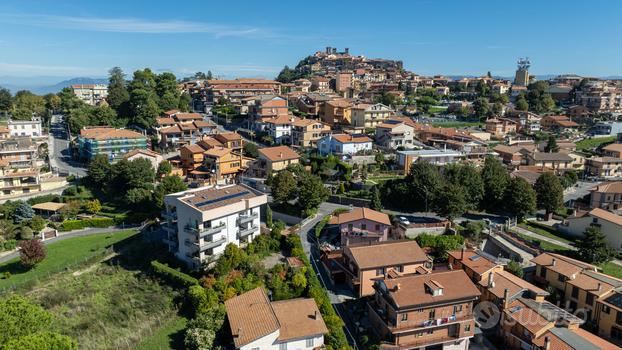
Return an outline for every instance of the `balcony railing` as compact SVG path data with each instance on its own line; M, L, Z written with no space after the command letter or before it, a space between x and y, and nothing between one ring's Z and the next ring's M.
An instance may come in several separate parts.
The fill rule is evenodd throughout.
M259 229L259 227L255 225L248 228L240 228L238 232L238 237L240 238L245 237L255 232Z
M257 218L258 216L258 214L257 213L253 213L249 215L243 214L239 215L238 221L238 225L241 225L251 221Z
M162 211L161 214L161 215L164 219L172 221L177 219L177 213L175 212Z
M177 233L177 229L176 225L168 224L164 224L166 225L162 225L162 227L166 232L173 233Z
M203 252L204 251L221 245L227 241L226 235L225 237L224 235L219 238L215 240L207 242L201 245L195 241L194 245L198 247L199 247L199 251Z
M223 222L216 226L210 227L199 228L187 226L183 229L187 232L194 234L199 234L199 237L203 238L203 237L217 233L223 230L226 226L227 225Z

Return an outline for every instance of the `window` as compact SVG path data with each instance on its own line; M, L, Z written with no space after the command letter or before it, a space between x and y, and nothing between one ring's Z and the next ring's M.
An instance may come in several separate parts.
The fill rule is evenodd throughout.
M408 319L408 315L407 313L403 313L402 315L401 313L401 321L407 321Z
M609 306L607 305L603 305L602 310L604 313L609 314L610 314L610 310L611 310Z
M314 339L312 338L308 339L306 339L306 347L308 348L312 348L314 345Z
M376 275L378 276L386 274L385 273L385 268L378 268L376 271Z
M431 310L430 312L429 310L429 319L434 319L435 317L435 310Z
M279 345L279 350L287 350L287 343L282 343L280 344Z
M353 224L348 224L348 231L351 232L352 232L353 228Z
M404 267L402 265L394 267L395 271L402 273L404 271Z
M578 298L579 289L575 286L572 289L571 297L572 296L574 298Z
M378 224L375 225L375 230L378 231L380 231L380 225Z
M622 339L622 330L619 329L615 327L612 327L611 330L611 337L614 339Z
M577 308L577 303L574 301L570 301L569 306L570 310L575 311Z
M471 326L470 324L466 324L464 328L465 333L466 333L470 332Z
M566 280L566 277L561 274L558 274L558 281L563 282L567 281Z
M596 224L598 223L598 218L596 218L594 217L592 221L595 225Z
M456 314L457 312L461 312L462 310L462 305L454 305L453 309L453 313Z
M255 348L251 348L251 350L260 350L260 348L258 347L253 347Z
M593 304L594 299L594 295L590 293L586 293L585 303L590 306L594 305Z
M545 278L546 278L546 272L547 272L546 268L542 266L541 268L540 266L540 277Z
M361 224L361 230L366 230L367 229L366 224Z
M616 311L616 322L618 325L622 325L622 312L618 311Z

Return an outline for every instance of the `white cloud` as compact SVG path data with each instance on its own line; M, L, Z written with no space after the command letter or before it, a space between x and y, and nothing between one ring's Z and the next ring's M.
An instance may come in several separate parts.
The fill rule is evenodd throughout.
M137 18L110 18L44 15L17 14L1 14L0 22L55 28L104 32L133 33L155 34L180 33L206 33L218 37L270 37L275 35L268 30L263 28L221 25L202 22L179 20L149 20Z

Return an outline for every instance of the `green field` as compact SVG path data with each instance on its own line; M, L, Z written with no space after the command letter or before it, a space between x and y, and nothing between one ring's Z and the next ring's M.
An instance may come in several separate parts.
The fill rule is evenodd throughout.
M564 237L557 231L553 228L545 228L540 225L532 223L533 222L529 222L517 224L522 228L533 232L546 237L554 239L561 242L570 244L574 241Z
M617 278L621 278L622 280L622 266L617 265L612 262L609 262L602 264L599 266L603 269L603 273L610 275Z
M529 236L516 232L515 231L516 234L525 240L535 244L537 245L544 250L549 251L555 252L556 251L566 251L571 249L561 246L545 241Z
M612 136L608 137L602 137L596 138L586 139L576 142L577 150L581 151L590 150L599 146L606 143L611 143L615 141L616 137Z
M102 257L109 251L108 247L116 243L135 235L137 232L134 230L128 230L111 233L104 233L72 238L52 243L47 246L47 255L45 259L33 268L29 270L25 270L21 264L19 258L0 264L0 276L2 276L7 272L11 273L9 278L0 279L0 291L9 288L18 288L27 287L47 279L53 274L82 265L90 260Z
M447 107L441 106L431 106L428 111L428 113L432 114L437 113L445 112L447 109Z
M166 323L157 331L148 338L142 341L134 350L172 350L183 349L183 333L187 323L187 319L183 317L176 317Z

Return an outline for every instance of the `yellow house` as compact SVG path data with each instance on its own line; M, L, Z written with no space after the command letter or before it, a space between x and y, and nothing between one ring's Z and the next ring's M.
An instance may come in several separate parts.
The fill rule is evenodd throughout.
M594 313L594 318L598 325L598 335L609 340L619 346L622 346L622 292L618 290L614 290L605 297L602 298L597 301Z
M596 315L594 313L597 299L607 295L617 288L622 287L622 280L613 277L605 274L588 270L580 273L567 281L565 291L565 304L566 308L573 312L580 309L586 310L587 320L593 320Z
M278 146L274 147L269 147L258 149L258 160L256 166L256 170L260 170L266 174L280 171L285 169L290 165L299 163L300 155L288 146Z
M324 123L317 120L309 119L297 119L292 124L292 145L300 147L311 147L315 146L320 138L330 133L331 127Z

